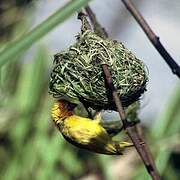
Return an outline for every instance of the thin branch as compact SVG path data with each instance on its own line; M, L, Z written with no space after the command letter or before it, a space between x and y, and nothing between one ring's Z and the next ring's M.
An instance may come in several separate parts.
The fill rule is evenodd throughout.
M129 126L129 124L126 118L124 110L121 103L120 99L114 86L112 80L112 78L107 65L101 65L103 66L103 70L106 78L107 83L112 93L114 102L115 102L117 109L125 130L135 146L135 147L141 158L148 172L151 176L153 180L160 180L160 178L156 168L155 165L154 161L147 145L143 136L139 134L135 130L133 126ZM136 127L140 128L137 124ZM142 132L142 129L141 130Z
M126 118L124 109L123 108L121 101L118 95L115 87L114 87L111 74L108 68L108 65L104 64L102 66L104 74L105 74L105 79L107 83L108 87L112 93L112 96L115 103L124 128L131 139L144 164L148 172L151 176L153 180L160 180L160 177L155 166L155 164L151 154L144 140L144 137L136 131L135 126L141 128L137 125L133 126L130 126ZM98 25L101 29L102 32L106 32L100 25L101 24L97 23L97 20L94 13L92 11L89 6L87 8L86 6L86 11L90 18L90 21L91 19L93 25L98 24ZM106 33L106 37L108 36L107 33Z
M149 39L156 49L160 54L168 65L174 74L177 75L180 79L180 67L172 57L167 51L164 47L162 43L161 43L159 38L153 31L143 17L140 13L135 7L131 0L122 0L122 1L126 7L132 15L136 20L143 30Z
M93 26L94 30L100 37L105 38L109 35L107 33L105 29L105 28L102 27L97 20L95 14L94 13L89 6L86 6L85 9L88 15Z

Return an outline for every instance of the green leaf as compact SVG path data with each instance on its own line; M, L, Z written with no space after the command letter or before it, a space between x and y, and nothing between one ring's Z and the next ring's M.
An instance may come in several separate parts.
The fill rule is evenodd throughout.
M8 45L7 46L0 54L0 67L5 63L12 60L16 57L20 55L23 51L27 49L34 43L49 32L59 24L61 23L69 17L75 12L79 10L79 9L87 4L90 0L73 0L68 3L63 7L61 8L56 12L52 15L46 20L40 24L28 33L27 34Z

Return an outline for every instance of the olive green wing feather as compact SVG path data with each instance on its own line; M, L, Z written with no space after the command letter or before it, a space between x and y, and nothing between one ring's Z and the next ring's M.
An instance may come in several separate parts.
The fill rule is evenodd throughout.
M76 116L76 119L68 119L68 126L66 129L65 127L66 131L67 132L63 133L65 138L73 144L82 148L84 148L97 152L107 154L114 154L116 153L116 149L113 145L112 141L110 137L102 126L97 123L90 120L86 120L86 118L77 118Z

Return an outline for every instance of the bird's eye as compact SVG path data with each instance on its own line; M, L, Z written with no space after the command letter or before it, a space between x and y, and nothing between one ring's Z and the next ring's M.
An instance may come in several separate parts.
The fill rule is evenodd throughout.
M66 107L68 110L69 111L73 110L72 109L71 105L69 104L67 104Z
M71 111L78 105L72 103L68 103L70 104L67 104L67 108L70 112Z

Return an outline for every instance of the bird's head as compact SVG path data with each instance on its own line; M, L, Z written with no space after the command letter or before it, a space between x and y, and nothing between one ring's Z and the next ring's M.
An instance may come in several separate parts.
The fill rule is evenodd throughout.
M58 101L54 103L52 108L51 110L51 114L54 122L55 120L55 122L63 120L68 117L72 115L73 115L73 109L78 105L76 104L68 102L70 101L62 100L58 100Z

